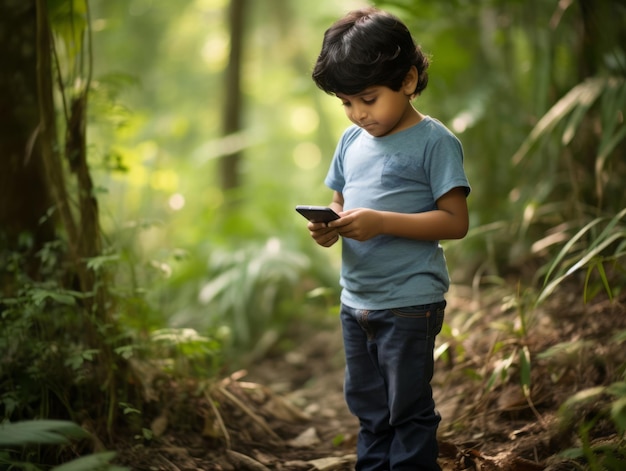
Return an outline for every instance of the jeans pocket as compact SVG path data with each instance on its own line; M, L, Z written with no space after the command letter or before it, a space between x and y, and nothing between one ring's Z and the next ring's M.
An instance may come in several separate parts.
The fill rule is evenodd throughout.
M391 309L395 319L396 328L400 330L410 331L414 334L418 334L421 338L433 338L441 331L443 324L446 301L425 305L410 306Z
M439 307L434 310L435 316L434 314L433 330L431 335L434 337L440 333L442 329L445 315L445 300L443 305Z

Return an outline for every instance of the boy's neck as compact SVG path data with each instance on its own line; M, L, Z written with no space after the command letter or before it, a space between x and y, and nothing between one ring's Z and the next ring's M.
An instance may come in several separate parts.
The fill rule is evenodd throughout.
M410 105L408 109L404 120L401 126L395 129L393 133L396 133L414 126L421 122L424 118L424 115L420 113L417 109Z

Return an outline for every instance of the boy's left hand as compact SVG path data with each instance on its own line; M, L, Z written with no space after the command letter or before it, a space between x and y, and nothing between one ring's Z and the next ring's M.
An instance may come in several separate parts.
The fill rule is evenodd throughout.
M382 233L382 225L383 219L381 214L377 211L371 209L361 208L348 210L340 213L341 218L328 223L328 227L334 229L343 237L347 237L359 241L365 241L374 237Z

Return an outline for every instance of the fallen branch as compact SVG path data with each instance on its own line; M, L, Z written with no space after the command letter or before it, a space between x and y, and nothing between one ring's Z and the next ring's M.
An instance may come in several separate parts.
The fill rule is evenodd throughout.
M224 387L222 386L218 386L217 389L224 397L230 401L253 420L259 427L271 437L278 441L281 441L281 438L274 432L270 428L267 424L264 419L256 414L241 401Z
M231 450L231 442L230 435L226 427L222 417L214 403L213 399L210 393L205 391L205 397L214 414L219 427L224 437L226 443L225 444L227 450Z
M229 459L236 469L240 470L259 471L271 471L266 466L254 459L244 454L231 450L227 450L227 455Z

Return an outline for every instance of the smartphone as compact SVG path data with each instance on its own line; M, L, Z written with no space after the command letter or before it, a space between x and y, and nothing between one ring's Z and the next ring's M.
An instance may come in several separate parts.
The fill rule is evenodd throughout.
M315 223L322 222L327 223L333 220L341 218L337 213L335 213L330 207L316 206L298 205L295 209L308 220Z

